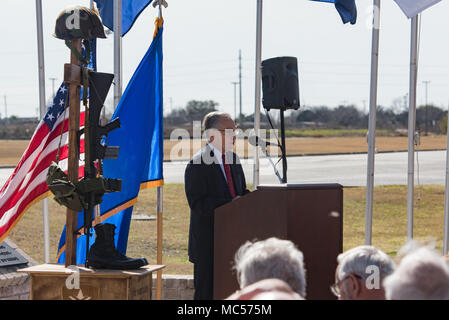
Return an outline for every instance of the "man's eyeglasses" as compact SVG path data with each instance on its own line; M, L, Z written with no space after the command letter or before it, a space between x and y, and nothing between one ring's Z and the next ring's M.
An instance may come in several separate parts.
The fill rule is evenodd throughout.
M234 136L235 136L239 135L240 131L241 130L237 128L235 129L217 129L218 131L223 132L226 134L227 133L229 134L230 133Z
M359 279L362 279L362 277L354 273L352 273L350 274L349 274L345 277L342 279L337 281L332 285L330 287L331 292L337 297L339 298L341 295L340 285L347 279L350 277L351 274L354 276Z

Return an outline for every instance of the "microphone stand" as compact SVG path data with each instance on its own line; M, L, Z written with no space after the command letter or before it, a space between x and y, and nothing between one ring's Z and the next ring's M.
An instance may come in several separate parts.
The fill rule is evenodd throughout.
M265 154L272 166L276 175L278 178L281 184L285 182L284 181L281 177L278 170L277 169L270 156L267 151L266 146L262 144L258 144L261 148L262 150Z
M281 155L283 170L283 177L281 181L281 183L287 183L287 167L286 148L286 144L285 139L286 141L285 132L285 122L284 113L285 109L281 108L280 111L281 141L280 143L278 138L277 137L278 142L277 146L281 149L282 155ZM271 121L268 113L268 109L266 109L266 111L267 117L272 128L274 129L273 125Z

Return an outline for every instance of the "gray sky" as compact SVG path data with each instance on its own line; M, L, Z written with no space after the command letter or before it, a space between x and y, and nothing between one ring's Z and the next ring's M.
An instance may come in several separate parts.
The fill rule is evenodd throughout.
M254 74L256 10L256 0L204 0L190 1L168 0L169 6L164 12L164 96L166 113L172 108L182 107L191 99L219 101L221 110L234 113L234 90L231 82L238 80L238 50L243 50L243 113L248 114L254 112ZM356 0L358 7L358 20L356 25L343 25L333 5L305 0L264 0L262 59L280 56L294 56L298 58L301 103L308 106L350 104L368 108L371 46L371 0ZM3 95L7 95L8 115L36 116L38 106L38 81L35 0L0 0L0 23L3 39L0 49L0 114L4 116ZM430 101L445 109L449 101L449 45L447 36L449 28L449 1L443 1L424 12L422 17L418 87L418 105L425 102L424 80L430 81L428 95ZM378 104L390 106L395 98L403 97L408 91L410 44L410 22L392 0L384 0L382 5ZM43 0L46 86L46 99L52 95L52 83L48 78L56 77L55 88L59 86L63 77L63 64L69 62L69 51L61 40L52 37L56 17L65 8L75 4L88 6L90 1ZM157 11L150 5L140 16L132 29L123 39L123 64L124 90L135 69L151 43ZM98 41L98 71L113 72L113 35Z

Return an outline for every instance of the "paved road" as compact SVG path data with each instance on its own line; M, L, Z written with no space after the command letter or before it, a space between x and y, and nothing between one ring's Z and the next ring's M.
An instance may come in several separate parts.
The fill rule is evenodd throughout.
M366 176L367 154L351 155L288 157L288 183L339 183L345 186L366 186ZM407 153L402 151L397 153L382 153L376 155L375 170L375 185L407 184ZM424 184L444 184L446 156L446 151L422 151L418 153L419 175L419 183ZM182 183L184 178L184 172L187 161L164 162L164 176L166 183ZM260 183L279 183L269 162L266 158L261 158ZM252 160L242 160L244 170L248 182L252 182ZM14 169L0 169L0 187L7 179ZM415 174L415 183L418 183L418 175ZM418 167L415 161L415 173Z
M288 157L288 170L287 175L289 183L339 183L345 186L366 186L366 180L367 154L350 155ZM402 151L397 153L384 153L376 154L375 163L375 185L407 184L407 153ZM418 153L419 175L419 183L424 184L444 184L446 156L446 151L423 151ZM186 162L164 163L165 182L183 182L183 176ZM266 158L261 158L260 183L278 183L278 179L275 175L273 169ZM245 173L248 182L252 182L252 160L242 160ZM418 174L415 175L415 183L418 183ZM415 158L415 172L417 172L416 157ZM278 166L280 171L282 167L280 163Z

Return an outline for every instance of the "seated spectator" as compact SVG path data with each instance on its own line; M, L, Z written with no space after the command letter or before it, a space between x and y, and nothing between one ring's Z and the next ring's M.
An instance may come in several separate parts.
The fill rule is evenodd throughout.
M331 288L332 292L341 300L385 300L385 292L382 286L382 280L393 272L395 268L395 264L389 256L380 250L372 246L360 246L349 250L341 254L337 258L338 264L335 276L336 282Z
M426 246L420 246L411 250L404 256L395 272L384 280L384 285L387 299L392 300L449 300L449 267L447 261L430 247Z
M292 290L288 284L281 280L277 279L265 279L252 284L236 292L227 298L226 300L304 300L301 296Z
M287 283L291 288L295 292L304 298L306 294L306 284L305 271L302 252L298 250L291 241L274 238L270 238L263 241L253 242L247 242L240 247L235 256L235 268L237 272L237 279L241 289L265 279L280 279Z

